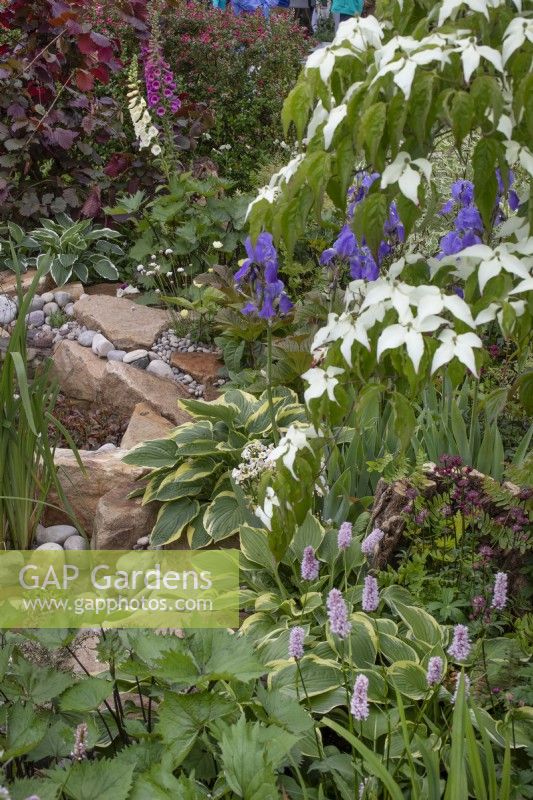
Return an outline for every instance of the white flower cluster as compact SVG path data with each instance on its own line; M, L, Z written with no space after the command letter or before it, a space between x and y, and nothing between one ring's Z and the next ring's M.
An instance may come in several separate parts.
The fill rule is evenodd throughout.
M139 91L135 68L130 73L129 90L127 94L128 102L128 108L140 149L146 148L150 147L152 154L156 156L160 155L162 151L161 147L156 141L159 137L159 132L157 128L153 123L148 109L146 101Z
M243 450L241 454L241 462L238 467L233 469L232 474L233 480L239 485L256 480L267 470L272 468L273 465L269 459L274 447L271 443L268 447L259 441L251 441Z
M373 51L373 63L369 68L372 86L392 72L394 85L409 99L417 68L435 64L442 69L455 57L461 61L465 83L470 83L482 61L489 63L499 77L503 96L509 95L496 128L505 136L506 160L510 167L518 163L533 177L533 150L513 140L512 135L515 124L512 101L505 66L512 54L527 41L533 42L533 20L522 16L515 17L503 33L501 51L479 43L469 29L435 31L419 40L409 36L394 36L383 44L387 23L381 24L373 15L365 18L355 17L340 24L333 42L327 46L313 52L307 59L305 71L317 71L323 87L316 93L320 96L311 115L302 144L308 145L318 132L322 133L324 150L329 150L333 143L335 132L347 117L350 98L363 85L360 81L350 85L340 102L333 94L332 75L340 59L361 59L366 52ZM402 194L418 205L418 188L422 175L429 181L432 169L425 159L413 159L409 153L401 152L383 172L382 188L397 182ZM264 200L272 204L278 199L283 183L289 182L302 166L305 156L300 154L272 177L270 182L249 205L248 215L257 202ZM507 0L443 0L440 7L438 25L443 25L448 19L454 18L461 6L466 5L471 11L488 17L488 11L503 6ZM516 7L521 12L521 0L513 0ZM396 0L402 8L403 0Z
M316 333L311 349L317 364L324 358L329 344L340 340L340 352L348 366L352 366L352 349L355 341L370 351L369 331L384 320L386 313L394 310L397 320L380 331L377 341L376 354L378 360L389 350L404 346L416 372L419 368L427 340L424 334L435 333L440 344L433 356L431 367L432 374L455 357L477 376L474 350L482 347L481 339L474 331L477 327L495 319L501 322L503 302L509 302L517 317L525 312L525 300L510 298L533 290L533 236L529 236L529 227L525 221L514 219L502 226L504 234L512 229L517 241L503 243L493 248L486 245L475 245L442 260L431 259L429 263L433 273L446 266L453 266L452 275L465 280L476 270L481 294L489 279L504 271L520 280L501 301L489 303L474 319L467 303L455 294L448 295L435 285L412 286L401 280L401 273L408 262L417 260L414 255L398 260L392 264L387 275L373 282L353 281L346 292L345 310L342 314L329 313L327 324ZM306 402L326 394L331 401L336 401L334 390L344 369L330 366L325 369L313 367L302 376L309 385L304 394ZM454 327L454 318L465 324L473 331L457 334ZM443 317L446 312L452 319Z

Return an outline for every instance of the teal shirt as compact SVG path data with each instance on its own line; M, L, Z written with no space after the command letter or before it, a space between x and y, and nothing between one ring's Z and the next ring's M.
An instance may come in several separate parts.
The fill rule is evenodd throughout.
M360 14L363 8L363 0L333 0L331 9L332 13L346 14L352 16Z

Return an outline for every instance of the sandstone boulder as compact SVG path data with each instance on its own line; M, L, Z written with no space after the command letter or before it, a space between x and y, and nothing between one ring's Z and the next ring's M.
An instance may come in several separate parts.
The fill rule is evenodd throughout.
M219 357L214 353L192 352L193 353L174 352L171 357L171 365L190 375L201 385L211 384L219 378L219 371L223 365Z
M101 497L97 505L93 529L92 548L100 550L131 550L140 537L149 535L155 522L159 505L153 503L143 506L141 497L128 499L129 492L133 491L138 487L134 482L130 482L128 486L115 487Z
M16 274L10 270L2 270L0 273L0 293L13 296L17 294L17 283ZM21 283L23 292L27 291L31 285L36 275L36 270L29 268L21 277ZM39 288L38 292L43 292L48 288L53 286L53 282L50 276L45 276L42 283Z
M141 442L152 440L165 437L174 428L174 424L170 422L152 409L147 403L141 402L136 405L127 428L121 442L121 448L127 450L131 449Z
M56 347L53 354L53 372L63 393L69 397L81 400L92 401L96 399L99 388L105 374L106 362L100 359L90 350L71 340L63 339Z
M141 402L147 402L155 412L178 425L190 420L190 416L178 407L178 399L189 396L185 388L173 381L153 375L121 362L107 361L105 369L105 373L97 399L102 406L121 412L126 416L133 413L136 405Z
M126 451L119 449L108 451L94 452L81 450L79 453L83 466L82 470L73 453L68 449L58 448L55 453L55 460L59 478L65 495L75 513L77 518L88 537L92 537L94 521L98 504L101 498L112 490L115 494L116 503L122 503L122 512L127 518L130 512L127 498L133 487L135 480L147 473L147 469L125 465L122 460ZM46 513L46 524L50 525L56 522L64 522L65 512L48 507ZM52 491L48 499L51 504L61 506L59 499ZM137 538L146 533L144 529L137 533Z
M101 331L107 339L114 343L116 349L132 350L137 349L150 349L153 343L168 326L169 320L166 311L151 308L134 303L124 298L102 295L86 295L76 302L74 308L75 315L79 323L93 329Z

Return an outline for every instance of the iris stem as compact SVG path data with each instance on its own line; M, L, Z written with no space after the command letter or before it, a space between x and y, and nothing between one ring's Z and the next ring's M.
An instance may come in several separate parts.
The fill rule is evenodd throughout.
M272 330L271 323L269 320L267 327L267 395L271 419L272 432L273 440L276 446L279 442L279 430L277 426L276 418L272 394Z

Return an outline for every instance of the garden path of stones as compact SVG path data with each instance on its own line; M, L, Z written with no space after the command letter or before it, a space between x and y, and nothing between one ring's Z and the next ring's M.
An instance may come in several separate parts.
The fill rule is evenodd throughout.
M144 441L163 437L191 417L178 404L179 400L191 397L215 398L224 382L220 375L222 363L216 350L177 336L169 326L169 315L163 310L150 308L116 296L116 287L108 284L89 287L88 294L80 283L72 283L54 291L44 291L34 298L27 320L28 357L35 365L51 356L53 371L62 393L84 408L99 408L121 414L129 422L119 447L107 443L96 451L80 450L82 469L70 449L57 448L55 460L63 491L78 520L77 527L65 524L65 514L48 508L43 524L38 527L35 546L44 549L142 549L148 546L150 533L158 511L157 502L142 507L141 498L128 498L146 470L124 464L122 459L127 451ZM18 313L13 273L0 273L0 357L4 356L7 342ZM60 312L69 319L57 329L50 326ZM27 272L23 277L26 289L33 276ZM49 500L52 505L60 503L53 492Z

